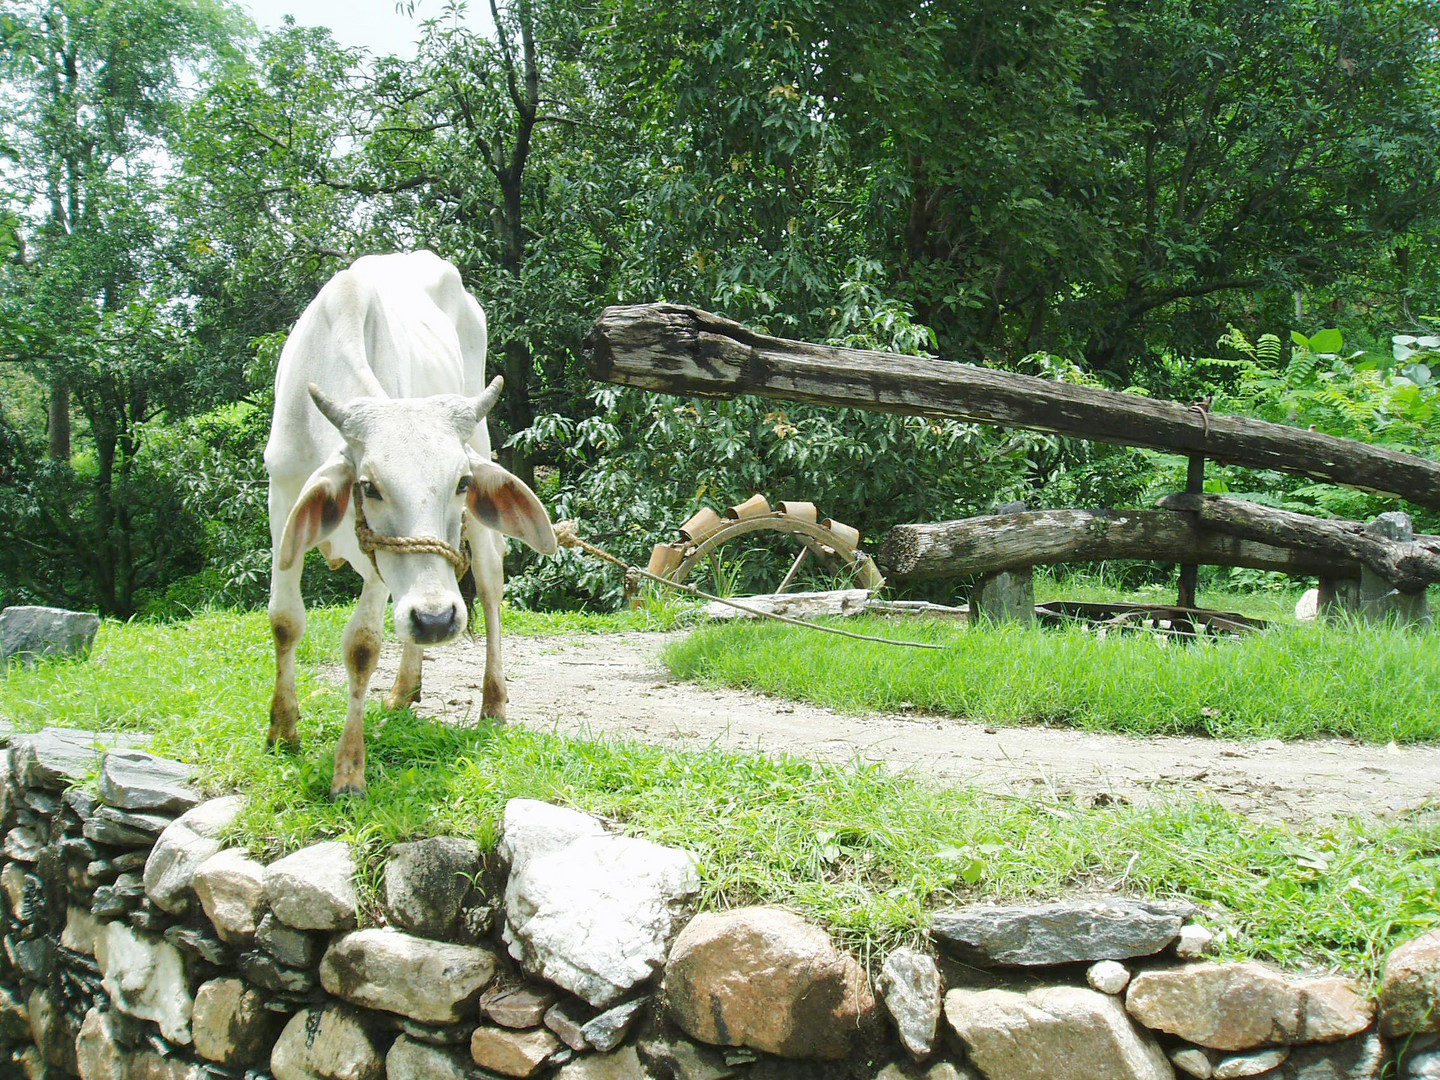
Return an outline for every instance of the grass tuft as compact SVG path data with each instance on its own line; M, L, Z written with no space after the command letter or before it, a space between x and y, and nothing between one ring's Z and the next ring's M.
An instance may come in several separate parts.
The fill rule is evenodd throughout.
M1389 626L1280 625L1244 638L1183 643L1143 634L1097 636L1078 627L1057 629L1006 624L974 629L948 622L850 619L843 626L865 633L944 644L944 651L905 649L746 620L706 627L667 647L664 660L679 676L744 687L853 712L913 709L1001 724L1041 723L1140 735L1193 734L1235 738L1303 738L1337 735L1374 743L1440 740L1440 654L1433 635Z

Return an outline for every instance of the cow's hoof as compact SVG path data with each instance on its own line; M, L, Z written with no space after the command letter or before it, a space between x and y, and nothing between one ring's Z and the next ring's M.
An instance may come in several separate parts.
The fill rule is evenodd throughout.
M266 744L267 751L271 751L294 755L298 755L301 751L301 743L299 737L280 737L273 735L267 737Z
M384 707L388 710L396 710L408 707L419 702L421 695L419 687L413 691L404 693L393 690L386 695L383 701Z
M482 711L480 719L481 724L486 726L498 728L506 726L507 722L504 710L502 709L498 712L488 712Z
M351 798L363 798L367 790L362 786L347 784L332 789L329 797L331 802L336 802Z

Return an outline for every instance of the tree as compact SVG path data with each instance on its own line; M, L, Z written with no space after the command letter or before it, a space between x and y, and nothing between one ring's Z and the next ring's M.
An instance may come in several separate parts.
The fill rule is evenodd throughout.
M58 467L52 483L40 483L25 431L12 440L11 477L27 477L34 526L89 576L88 598L108 614L129 615L146 577L165 577L172 548L162 530L136 549L141 510L135 473L147 422L168 409L190 408L225 396L229 389L216 370L188 348L190 313L180 298L173 257L185 240L165 205L168 138L174 133L184 79L235 57L233 41L244 23L213 0L27 0L0 18L7 112L0 120L13 137L5 156L23 205L20 247L2 271L10 316L0 354L49 388L50 454ZM66 434L72 404L81 414L86 451L73 458ZM78 480L88 489L84 516L74 504L54 504L56 494L75 494Z

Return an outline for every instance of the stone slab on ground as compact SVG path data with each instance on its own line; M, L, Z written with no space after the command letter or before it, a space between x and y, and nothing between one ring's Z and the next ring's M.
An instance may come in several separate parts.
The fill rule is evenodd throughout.
M1114 897L1104 897L1032 905L980 906L936 912L931 919L931 936L943 951L961 961L978 966L1049 966L1069 963L1127 959L1158 954L1177 940L1187 916L1195 910L1191 906Z
M0 611L0 665L13 660L27 665L41 658L79 656L90 650L99 627L99 615L45 606L11 606Z
M202 796L189 784L195 772L191 766L136 749L116 749L106 754L102 763L98 785L99 796L108 804L118 809L179 814L199 804Z

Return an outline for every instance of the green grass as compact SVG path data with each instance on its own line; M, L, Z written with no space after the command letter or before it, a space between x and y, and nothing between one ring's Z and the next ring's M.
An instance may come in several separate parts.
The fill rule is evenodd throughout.
M1230 929L1225 954L1372 974L1388 947L1440 922L1432 893L1440 862L1440 819L1416 815L1383 825L1348 822L1303 832L1249 821L1207 801L1143 809L1002 798L965 788L937 788L863 764L843 767L733 752L684 753L621 741L574 739L520 729L446 727L401 711L372 710L368 727L369 796L336 804L325 799L343 711L342 690L316 676L316 664L336 662L345 611L314 611L301 653L302 749L295 757L266 753L263 744L272 668L265 616L208 614L171 626L104 623L91 660L10 669L0 682L0 716L29 729L46 723L148 732L157 751L194 763L208 791L243 790L252 800L233 837L267 859L323 837L345 838L360 848L371 891L387 844L422 834L456 833L491 845L500 808L517 795L552 800L606 816L633 833L694 850L701 861L706 906L781 902L826 925L863 956L921 936L928 911L945 904L991 898L1049 897L1092 890L1192 899L1213 908L1212 923Z
M679 676L754 689L848 711L912 709L1000 724L1046 723L1135 734L1200 734L1238 738L1349 737L1369 742L1423 742L1440 740L1440 646L1435 635L1385 626L1282 625L1244 638L1183 644L1142 634L1098 636L1077 627L1062 630L1012 624L972 629L952 622L849 619L843 628L886 637L942 643L944 650L920 650L851 640L776 624L741 621L704 628L665 649L664 660Z

